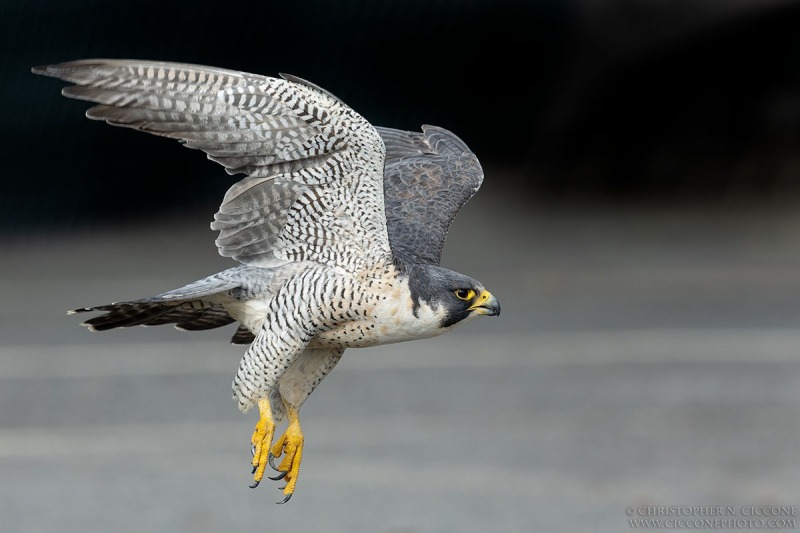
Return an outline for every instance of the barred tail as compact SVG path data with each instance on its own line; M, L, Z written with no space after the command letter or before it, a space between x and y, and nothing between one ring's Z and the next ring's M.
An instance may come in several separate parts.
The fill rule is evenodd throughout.
M99 311L105 313L84 321L81 325L92 331L104 331L122 327L174 324L177 330L196 331L218 328L235 322L222 303L226 298L231 299L230 291L239 289L239 284L221 279L216 275L153 297L70 310L68 314L74 314ZM252 342L253 334L241 324L230 341L235 344L248 344Z

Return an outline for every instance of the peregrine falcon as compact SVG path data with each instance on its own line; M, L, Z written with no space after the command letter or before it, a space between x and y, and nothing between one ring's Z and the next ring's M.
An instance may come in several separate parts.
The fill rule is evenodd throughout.
M82 323L94 332L136 325L174 324L180 330L204 330L239 322L232 343L248 345L233 380L233 396L243 413L257 405L260 415L251 439L254 488L262 481L267 463L280 473L271 479L285 479L283 504L295 493L304 442L298 410L317 385L337 364L346 348L365 347L432 337L480 315L500 315L499 301L478 281L438 265L451 221L482 184L483 172L475 155L456 135L440 127L423 126L418 133L374 126L326 90L292 75L276 78L198 65L161 62L99 59L77 61L33 68L33 72L71 82L61 94L97 104L86 112L88 118L179 140L184 146L206 152L208 158L223 165L228 173L246 175L228 190L210 228L219 232L216 244L221 255L238 261L240 265L153 297L77 309L69 313L105 312ZM286 416L286 431L273 442L276 426Z

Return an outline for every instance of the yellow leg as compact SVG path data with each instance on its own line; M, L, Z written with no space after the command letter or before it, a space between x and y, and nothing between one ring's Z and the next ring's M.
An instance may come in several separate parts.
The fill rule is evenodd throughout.
M276 457L280 457L283 453L285 456L278 468L281 472L285 472L284 478L288 484L282 489L285 496L284 500L277 503L286 503L292 497L296 484L302 458L302 452L304 440L299 421L299 416L298 412L295 408L285 404L289 423L285 433L276 441L272 448L271 453Z
M267 398L263 398L258 401L258 405L260 416L251 439L253 450L253 455L252 464L253 468L254 482L250 487L253 488L257 487L263 477L266 466L268 462L268 456L275 429L275 423L273 419L270 405Z

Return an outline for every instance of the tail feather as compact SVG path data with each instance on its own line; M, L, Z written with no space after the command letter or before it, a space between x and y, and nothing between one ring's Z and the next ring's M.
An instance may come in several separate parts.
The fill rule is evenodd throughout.
M183 310L178 308L176 309L171 309L156 317L141 324L143 326L157 326L171 324L175 324L181 321L189 319L190 315Z
M255 337L253 333L249 329L242 325L240 325L231 340L231 343L237 345L246 345L250 344L254 341Z
M194 315L177 323L175 327L182 330L193 331L212 329L233 323L235 321L222 306L214 306L199 314Z
M105 311L105 314L87 320L81 324L95 331L104 331L120 327L126 327L143 324L162 315L170 309L162 304L154 303L122 302L118 303L80 309L73 311L79 313L93 311Z
M222 305L216 305L209 302L194 301L188 302L172 301L168 302L136 301L130 301L99 306L89 307L72 310L69 314L81 313L104 310L105 314L94 317L85 321L81 324L94 331L105 331L121 327L144 326L153 326L171 324L175 324L176 329L195 331L218 328L235 322Z
M244 266L239 266L213 275L176 289L152 297L72 310L68 314L95 312L105 313L86 320L83 325L94 331L103 331L123 327L174 324L177 329L194 331L218 328L236 322L227 309L228 305L244 300L267 297L283 283L282 271ZM255 336L241 323L230 341L235 344L250 344Z

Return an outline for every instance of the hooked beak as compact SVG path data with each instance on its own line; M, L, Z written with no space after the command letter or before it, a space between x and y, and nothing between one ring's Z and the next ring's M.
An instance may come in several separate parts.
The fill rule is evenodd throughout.
M473 305L467 309L470 311L474 311L475 313L490 316L499 316L501 309L498 301L488 290L483 290L475 299Z

